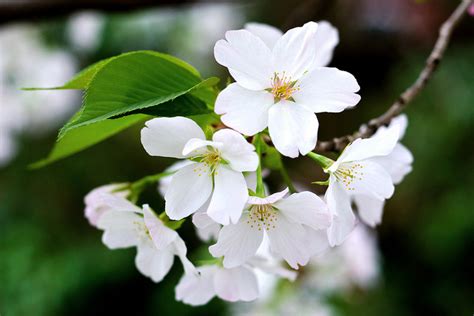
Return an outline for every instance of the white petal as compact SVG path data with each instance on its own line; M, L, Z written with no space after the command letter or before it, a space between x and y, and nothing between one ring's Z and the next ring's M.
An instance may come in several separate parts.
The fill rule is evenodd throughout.
M273 75L273 71L271 63L272 57L270 49L265 44L262 40L248 31L244 30L238 30L236 31L228 31L225 36L227 40L219 40L214 47L214 55L217 62L222 65L228 68L232 76L241 86L251 90L263 90L270 87L271 79Z
M331 246L341 245L350 233L351 233L355 226L355 217L352 210L349 196L331 176L329 185L325 195L328 207L333 216L332 224L328 231L328 239Z
M248 204L257 205L273 204L281 200L282 199L288 194L289 190L287 187L286 189L280 192L275 193L269 196L262 198L255 196L250 196L248 200Z
M318 24L318 28L316 32L316 53L314 63L313 62L314 67L323 67L327 65L331 61L333 53L334 48L339 42L339 37L337 29L330 24L329 22L325 21L319 21Z
M270 106L274 104L274 96L266 91L255 91L243 88L238 83L232 83L219 93L215 103L215 113L222 115L221 119L224 124L236 130L245 135L251 136L265 129L268 124L268 110Z
M406 129L408 125L408 119L406 115L407 114L400 114L400 115L392 119L390 123L389 128L391 128L394 126L398 126L399 130L399 140L401 140L404 136Z
M227 225L231 222L236 224L242 213L244 207L248 198L248 190L243 173L232 170L226 166L220 165L216 170L214 177L214 188L207 214L215 221L223 225Z
M385 129L384 132L377 134L370 138L362 139L357 139L345 148L343 152L337 160L337 164L331 166L330 170L336 168L336 165L343 162L358 161L379 156L385 156L391 153L396 145L399 137L399 130L397 127L392 129Z
M414 159L412 154L405 146L400 143L397 143L393 150L389 155L385 156L377 157L370 159L372 161L377 163L383 167L390 175L394 184L399 184L407 174L411 172L412 168L411 165Z
M302 77L298 83L299 89L293 95L295 102L304 105L307 109L317 113L324 112L340 112L347 108L354 106L360 101L360 96L356 93L360 88L354 76L347 72L338 70L337 68L324 68L316 68Z
M168 216L174 220L179 220L193 213L205 203L211 194L212 190L212 177L209 168L202 163L197 163L184 167L175 174L174 174L169 188L165 196L165 209Z
M380 200L366 195L354 195L354 201L357 207L358 213L361 219L369 226L374 227L381 223L383 211L384 204L384 200Z
M229 163L229 165L233 170L243 172L256 171L258 164L258 156L255 151L255 147L246 140L242 135L231 129L222 129L213 134L213 140L216 142L221 142L223 145L220 149L222 157Z
M214 283L214 276L216 272L216 268L213 266L204 266L197 269L200 273L199 275L189 274L184 274L177 285L175 292L177 300L193 306L203 305L207 303L215 296Z
M323 253L328 250L330 246L329 243L327 232L326 230L315 230L305 226L307 244L308 246L309 256L312 257Z
M171 175L161 178L159 181L158 189L161 195L164 197L171 183L172 179L172 174L169 174ZM178 171L179 170L185 166L195 163L191 161L186 159L187 160L180 160L173 164L164 171L169 173Z
M178 256L183 266L184 270L186 274L197 274L197 271L195 267L190 260L186 257L187 253L187 248L184 241L178 236L170 246L169 249L171 249L172 253Z
M114 249L127 248L132 247L137 245L139 241L137 234L132 230L105 230L102 236L102 242L110 249Z
M138 270L144 275L151 278L155 282L160 282L164 278L171 268L174 260L174 255L166 249L161 251L154 248L153 244L149 243L142 243L137 248L137 254L135 258L135 263Z
M286 101L281 101L269 109L269 132L276 149L283 155L294 158L298 156L299 152L304 155L313 150L316 144L319 124L315 114L294 102Z
M184 117L174 117L172 118L157 118L150 120L145 123L146 127L141 130L141 141L148 154L152 156L157 156L177 158L184 158L182 151L186 143L193 138L205 139L204 131L192 120Z
M192 223L198 228L205 228L215 224L217 223L211 219L205 212L201 212L199 211L195 213L194 213L192 217Z
M204 154L204 153L208 152L207 146L213 147L217 149L222 147L223 145L222 143L194 138L188 141L185 145L183 149L182 154L187 157L193 157Z
M143 206L144 216L144 221L147 228L150 234L150 236L155 246L159 251L167 247L174 241L178 238L178 234L173 230L165 226L164 224L156 215L150 208L147 204Z
M331 216L326 205L323 200L313 193L308 191L299 193L295 193L286 198L275 203L274 206L287 218L293 222L306 225L316 230L327 229L331 223Z
M261 39L271 50L276 43L283 34L278 28L266 24L258 23L245 23L245 29Z
M252 301L258 297L258 283L255 274L249 269L245 267L238 267L231 269L219 269L216 273L214 280L214 285L217 296L222 299L233 302L238 301Z
M291 78L291 80L298 80L304 73L312 68L316 52L316 33L318 26L316 22L309 22L301 27L297 27L289 30L278 40L273 49L274 61L274 68L281 76L284 72L286 76Z
M300 224L289 222L284 216L278 215L274 225L275 227L270 228L267 232L270 241L270 245L272 252L276 253L286 260L289 265L294 269L298 269L298 265L306 265L309 259L309 254L307 250L306 237L304 227Z
M372 196L381 200L390 198L393 194L394 190L394 186L390 175L383 167L369 159L358 162L350 162L341 164L338 170L346 170L345 173L349 173L348 169L353 175L346 178L339 177L338 181L347 194L352 195L362 194Z
M287 269L283 267L278 263L274 262L268 262L270 261L259 257L254 257L247 262L252 266L261 270L269 274L270 274L285 278L291 281L295 280L297 276L297 272L293 270Z
M110 249L125 248L137 245L139 238L137 227L137 223L143 225L143 220L137 213L117 211L108 211L101 216L98 222L98 228L105 230L102 239L103 243Z
M262 242L264 231L258 230L257 226L247 222L246 214L245 218L240 219L239 223L223 226L219 234L216 244L209 247L209 252L215 257L224 257L223 265L227 268L232 268L240 265L256 254L257 250Z

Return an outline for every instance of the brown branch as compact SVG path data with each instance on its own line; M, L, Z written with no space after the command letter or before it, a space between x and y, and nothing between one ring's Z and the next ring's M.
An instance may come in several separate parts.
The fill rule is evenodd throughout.
M366 124L362 125L358 131L350 135L340 137L327 141L318 141L315 151L320 152L341 151L352 141L358 138L364 138L372 136L376 132L379 127L389 124L392 118L400 114L407 106L424 88L439 64L449 43L450 38L453 31L467 11L468 7L472 4L474 4L474 0L463 0L454 11L451 15L442 25L439 31L439 35L434 47L426 62L425 66L414 83L404 91L390 107L387 111L378 117L371 120Z

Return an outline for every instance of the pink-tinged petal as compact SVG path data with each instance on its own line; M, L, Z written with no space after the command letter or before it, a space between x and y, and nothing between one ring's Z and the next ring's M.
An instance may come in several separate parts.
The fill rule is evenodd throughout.
M224 165L220 165L216 170L214 176L214 188L207 214L215 221L223 225L228 225L230 222L237 223L241 215L248 198L248 191L245 179L242 173L233 170Z
M254 300L259 296L257 279L253 271L245 267L236 267L238 268L226 269L219 269L216 273L214 280L214 285L217 296L222 299L232 302L239 301L250 301Z
M332 224L328 230L328 237L329 243L332 247L338 245L342 244L355 227L356 220L351 207L350 197L348 195L344 190L335 180L331 175L330 184L326 192L325 197L329 209L332 214L333 218Z
M149 155L176 158L184 158L182 151L186 143L192 138L205 139L204 131L192 120L184 117L174 117L172 118L157 118L147 121L141 132L141 141L145 149Z
M269 196L262 198L255 196L250 196L247 203L253 205L258 205L273 204L281 200L282 199L288 194L289 190L287 187L286 189L280 192L275 193Z
M277 28L266 24L258 23L245 23L245 29L261 39L271 50L276 43L281 37L283 34L283 32Z
M320 68L316 68L304 75L298 83L299 89L293 95L294 101L304 106L309 110L316 113L325 112L337 113L354 106L360 101L360 96L356 93L360 88L354 76L347 72L339 70L336 68L329 68L324 67Z
M206 304L215 296L214 283L214 276L217 270L216 266L203 266L198 268L199 275L189 274L184 274L180 280L176 287L175 294L176 300L193 306L197 306Z
M277 150L284 155L295 159L299 154L305 155L312 150L316 146L319 123L314 113L313 113L297 103L282 100L270 108L269 113L269 130L271 138Z
M306 225L316 230L327 229L331 223L331 216L326 205L323 200L313 193L308 191L299 193L295 193L286 198L275 203L274 205L286 218L293 222Z
M102 198L104 194L113 194L121 198L125 198L129 194L129 190L125 190L114 192L114 191L126 185L123 183L119 183L117 184L113 184L101 186L92 190L85 196L84 201L86 206L84 212L86 217L91 225L97 227L97 223L99 219L103 214L112 209L104 204Z
M226 31L226 40L219 40L214 47L214 55L217 62L222 65L228 68L233 78L243 87L252 90L263 90L270 87L271 79L273 75L271 51L262 40L248 31L244 30Z
M241 265L255 255L263 239L263 231L258 229L256 224L249 220L246 215L236 224L232 224L222 227L217 240L217 243L209 247L209 252L215 257L224 257L223 263L225 268L232 268Z
M313 22L309 22L301 27L297 27L289 30L278 40L273 48L274 66L274 70L281 75L285 75L293 80L298 80L304 73L312 68L316 53L316 35L318 27L317 23Z
M354 201L357 207L358 213L360 218L369 226L374 227L381 223L384 205L385 204L384 200L380 200L366 195L354 195Z
M254 91L242 87L237 83L232 83L223 90L219 94L216 100L214 109L217 114L222 115L221 119L224 124L236 130L245 135L250 136L262 131L268 126L268 110L274 103L274 99L272 94L266 91Z
M258 156L255 151L255 147L246 140L242 135L235 131L230 129L222 129L213 134L213 139L215 142L219 142L223 144L220 150L222 157L234 171L244 172L255 171L258 165Z
M167 274L170 270L173 264L174 259L174 255L166 249L160 251L155 248L151 242L140 244L137 248L137 254L135 258L135 263L138 270L144 275L152 279L156 283L161 281Z
M105 193L101 195L101 197L103 205L107 207L112 210L128 212L142 213L142 210L137 206L128 200L124 197L119 196L115 194L109 194Z
M196 163L191 165L184 167L174 174L170 185L165 196L165 209L168 216L174 220L178 220L188 216L196 211L207 201L211 194L213 185L212 176L209 168L202 163Z

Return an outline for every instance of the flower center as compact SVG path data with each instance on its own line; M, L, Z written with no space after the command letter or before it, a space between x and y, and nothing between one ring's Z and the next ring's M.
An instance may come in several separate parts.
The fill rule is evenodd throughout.
M293 101L292 96L294 92L299 90L299 86L295 85L298 83L296 80L292 81L291 78L286 76L284 71L281 76L277 73L275 73L272 79L271 88L266 90L273 94L275 102L282 100L289 100Z
M337 170L333 173L338 181L343 184L345 188L349 191L354 191L355 189L353 186L354 183L359 180L359 181L363 179L364 174L361 170L365 167L358 163L352 163L348 164L340 165Z
M212 173L213 175L219 165L220 164L224 162L219 151L217 149L213 148L209 148L206 152L200 155L193 157L192 160L197 161L203 163L205 168L208 169L209 167L211 175ZM201 163L194 169L194 172L198 172L200 177L202 173Z
M277 221L277 211L269 204L262 205L253 205L249 210L248 217L246 222L251 228L255 228L260 231L263 229L267 230L274 229Z

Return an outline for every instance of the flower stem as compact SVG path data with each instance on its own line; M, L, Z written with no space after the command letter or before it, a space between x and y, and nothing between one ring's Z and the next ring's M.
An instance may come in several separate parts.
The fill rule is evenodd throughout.
M296 193L297 191L293 184L293 183L290 177L282 160L281 154L280 156L280 173L284 181L290 192L291 193Z
M264 197L265 194L264 189L262 173L262 141L260 135L261 134L256 134L253 141L255 148L256 146L256 152L258 156L259 160L259 163L256 172L257 183L256 186L256 195L260 197Z
M130 184L129 189L130 187L130 191L129 200L135 203L137 202L138 198L143 190L150 184L154 184L163 178L171 175L175 173L175 171L173 172L163 172L153 175L146 176Z
M325 170L329 168L334 162L334 161L324 156L317 154L313 152L309 152L306 156L312 159L316 162Z

